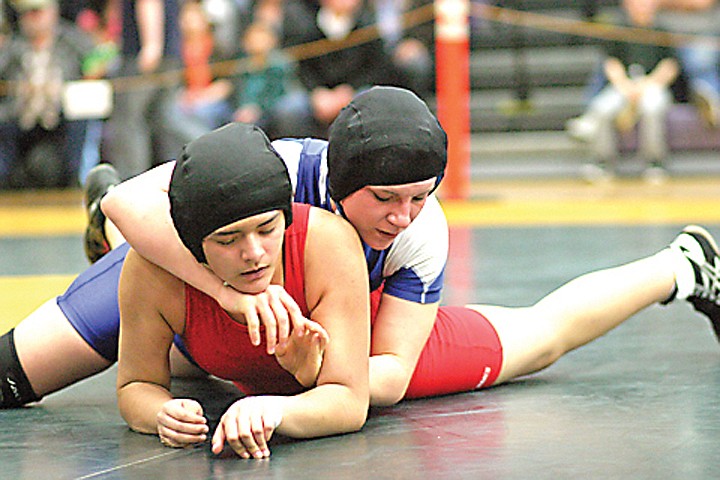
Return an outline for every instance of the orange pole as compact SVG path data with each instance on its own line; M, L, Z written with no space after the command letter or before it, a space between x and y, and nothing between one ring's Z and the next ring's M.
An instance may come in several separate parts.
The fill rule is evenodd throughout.
M435 0L436 71L436 91L438 118L448 136L448 164L445 176L440 188L440 198L464 200L468 198L470 190L470 126L469 23L469 0Z

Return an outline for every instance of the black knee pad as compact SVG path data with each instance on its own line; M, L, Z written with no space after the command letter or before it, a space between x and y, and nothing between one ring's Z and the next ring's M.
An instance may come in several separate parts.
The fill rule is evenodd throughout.
M19 361L15 347L14 340L14 328L0 337L0 408L10 408L19 407L29 403L37 401L41 398L35 394L23 369Z

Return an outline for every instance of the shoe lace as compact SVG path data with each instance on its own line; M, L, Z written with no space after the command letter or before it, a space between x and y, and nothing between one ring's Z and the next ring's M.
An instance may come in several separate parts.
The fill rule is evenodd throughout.
M698 264L693 265L701 272L702 284L698 283L695 286L693 296L699 299L703 299L717 304L720 297L720 265L719 258L715 257L712 264L708 263Z

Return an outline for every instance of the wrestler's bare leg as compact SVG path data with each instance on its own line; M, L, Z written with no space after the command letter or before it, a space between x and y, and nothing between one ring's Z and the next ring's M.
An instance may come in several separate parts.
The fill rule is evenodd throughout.
M591 273L576 278L548 295L531 307L519 308L510 308L495 306L467 305L485 316L497 331L503 350L503 366L495 385L546 368L566 353L596 339L625 321L640 310L671 297L675 284L674 272L667 249L653 256L621 266Z
M19 359L35 393L39 396L43 396L63 388L83 379L103 371L113 364L95 351L77 332L67 319L55 299L51 299L34 311L16 326L14 336L16 349ZM206 376L204 372L190 362L186 358L174 345L171 350L171 363L173 376L193 377Z
M16 350L21 364L35 393L39 396L44 396L104 370L114 363L101 356L81 337L68 320L53 297L16 325L14 336Z

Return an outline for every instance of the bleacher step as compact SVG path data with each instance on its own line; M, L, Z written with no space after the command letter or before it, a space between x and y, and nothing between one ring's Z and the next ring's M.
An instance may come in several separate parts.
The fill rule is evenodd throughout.
M574 141L568 137L564 131L525 131L523 132L488 133L476 133L471 136L470 148L471 160L471 175L473 179L564 178L582 178L583 165L591 161L592 157L586 145ZM717 154L712 150L672 151L666 164L672 175L690 177L697 176L720 175L720 164L717 160ZM644 165L641 159L632 152L624 152L619 160L618 165L619 174L632 177L641 174Z
M584 106L585 86L567 86L562 88L550 87L534 88L530 90L527 102L521 102L513 89L498 90L473 90L470 98L471 124L473 132L492 132L550 130L562 130L567 120L583 112Z
M507 88L515 83L517 72L522 70L530 87L555 87L584 85L602 58L602 52L597 46L589 45L580 46L544 47L536 47L527 50L520 54L512 49L501 49L476 51L471 54L470 67L473 89Z

